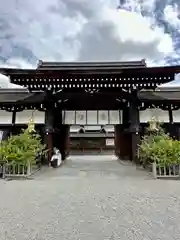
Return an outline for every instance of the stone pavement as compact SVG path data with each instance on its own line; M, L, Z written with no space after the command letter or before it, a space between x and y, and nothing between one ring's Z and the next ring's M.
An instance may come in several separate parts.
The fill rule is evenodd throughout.
M157 239L167 240L180 239L180 181L154 180L146 173L136 169L134 165L129 164L123 165L110 156L83 156L76 156L67 161L63 167L57 169L45 168L41 172L37 174L33 180L20 181L0 181L1 196L0 199L0 240L18 239L19 240L67 240L96 240L116 239L127 240L144 240L148 239L159 240Z

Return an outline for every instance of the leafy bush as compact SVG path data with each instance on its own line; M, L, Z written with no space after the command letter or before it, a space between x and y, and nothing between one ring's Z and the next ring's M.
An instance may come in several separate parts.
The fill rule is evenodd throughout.
M1 142L0 147L0 161L6 162L9 163L21 163L25 165L31 163L31 164L35 163L36 159L37 153L41 152L39 153L45 154L45 146L41 143L41 139L40 135L39 135L34 132L30 132L28 128L26 130L19 134L20 135L15 135L11 136L8 140L4 141Z
M155 130L157 131L152 131L148 128L148 134L142 139L140 144L139 147L139 153L140 161L144 164L142 165L146 165L149 163L157 162L155 163L161 166L168 166L174 164L180 164L180 142L171 138L168 134L166 134L160 126Z

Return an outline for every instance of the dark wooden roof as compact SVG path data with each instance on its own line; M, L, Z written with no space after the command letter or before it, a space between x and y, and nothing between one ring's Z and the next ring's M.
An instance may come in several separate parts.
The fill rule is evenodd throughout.
M72 71L73 70L101 70L105 69L107 70L124 69L129 68L127 69L134 68L144 68L146 67L146 63L144 59L140 61L133 61L115 62L106 62L108 61L100 62L47 62L39 61L37 69L48 70L68 70Z
M162 91L151 91L145 90L147 91L141 91L138 95L139 99L143 100L156 101L162 101L166 100L171 101L180 101L180 92L179 90L171 91L173 90L168 91L170 90L164 91L166 90Z
M7 76L11 77L12 76L19 76L26 77L30 76L33 77L38 76L43 77L44 75L49 76L54 76L58 75L58 77L60 73L63 75L92 75L110 75L114 74L115 75L124 74L136 76L137 75L153 75L151 76L158 75L162 75L180 73L180 65L176 65L178 66L173 66L153 67L146 67L122 68L116 67L112 69L105 67L102 69L97 68L88 70L86 69L70 69L65 68L63 71L62 67L60 71L60 69L53 69L49 70L44 68L32 69L25 69L5 68L0 68L0 73Z
M30 92L26 89L13 89L15 88L9 89L2 89L1 87L0 92L0 103L16 103L20 102L27 103L40 102L42 101L44 96L41 95L45 93L28 93Z

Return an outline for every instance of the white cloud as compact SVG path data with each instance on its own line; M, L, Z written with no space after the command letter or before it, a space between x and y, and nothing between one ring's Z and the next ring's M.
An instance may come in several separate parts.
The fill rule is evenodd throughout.
M146 58L148 60L155 60L157 61L162 59L171 52L173 52L172 41L169 35L164 34L162 30L158 28L152 29L151 26L151 22L141 16L137 13L133 13L123 10L116 11L111 9L106 8L101 12L101 16L92 20L88 22L80 34L79 42L81 43L81 47L79 53L79 58L83 60L95 60L129 60Z
M180 26L179 11L178 7L175 3L175 5L171 6L173 5L167 5L164 10L164 17L167 22L174 27L179 31L180 31Z
M179 73L175 75L175 79L173 81L163 84L159 85L158 89L160 90L164 90L167 91L165 90L175 89L176 87L177 91L180 87L180 73Z
M32 65L22 59L12 59L14 58L10 59L5 63L7 64L0 64L0 68L6 67L7 68L21 68L32 69L33 67ZM15 84L11 84L10 81L9 77L5 76L1 74L0 75L0 88L21 88L23 87Z
M1 74L0 75L0 88L22 88L24 87L15 84L11 84L8 77Z
M7 65L14 65L20 67L27 67L26 61L32 53L31 63L34 55L35 59L63 61L90 60L137 60L145 58L152 63L162 63L167 55L174 54L171 37L163 32L163 30L155 26L155 20L153 16L149 17L143 17L140 13L142 9L154 12L155 0L127 0L126 5L131 11L116 8L117 0L64 0L28 0L24 1L6 0L0 8L0 23L3 22L5 28L0 33L1 40L0 42L1 56L8 57ZM23 55L26 51L26 56Z

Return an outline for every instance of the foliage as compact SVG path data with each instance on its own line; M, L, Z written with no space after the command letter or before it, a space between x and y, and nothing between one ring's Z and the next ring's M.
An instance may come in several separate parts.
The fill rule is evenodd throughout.
M143 164L144 165L155 162L159 165L162 166L168 166L172 164L180 164L180 141L172 139L169 135L164 132L160 125L159 125L155 132L148 129L148 134L142 139L140 144L139 147L139 154L140 160Z
M6 141L2 141L0 145L0 161L1 161L13 164L14 163L20 163L24 164L31 163L31 164L35 163L36 159L37 153L41 152L39 153L45 154L45 147L41 142L41 136L34 132L30 132L29 129L27 129L18 135L14 135L10 137Z

